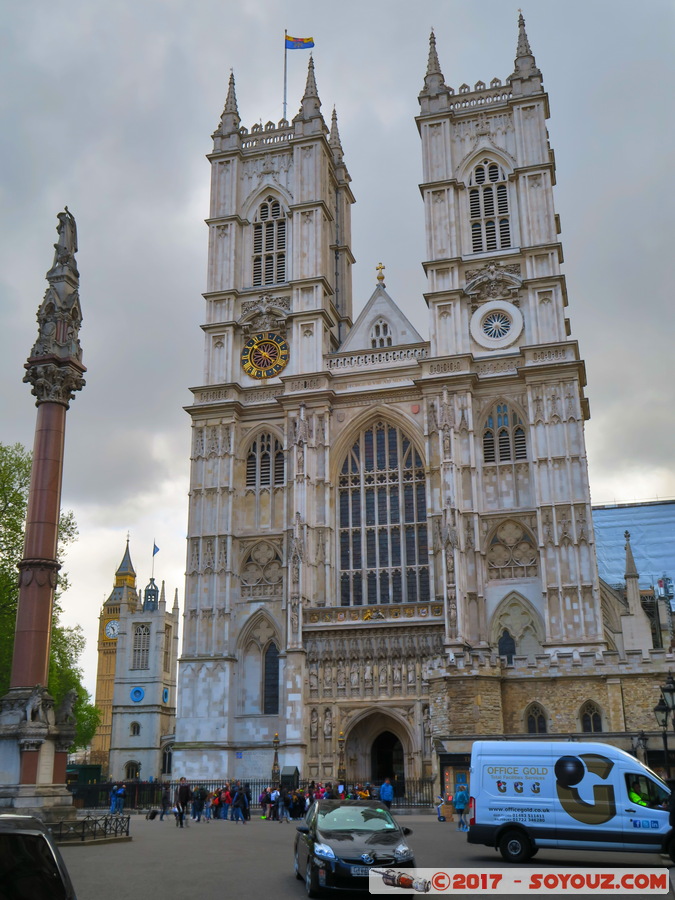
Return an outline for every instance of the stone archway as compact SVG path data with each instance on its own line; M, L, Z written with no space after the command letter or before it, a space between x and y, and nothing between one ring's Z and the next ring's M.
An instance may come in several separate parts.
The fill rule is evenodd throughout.
M419 773L412 771L412 760L419 757L420 748L414 746L409 730L405 724L397 718L380 710L373 710L364 715L350 728L345 737L345 763L349 782L364 782L380 783L387 777L400 784L404 783L406 777L416 777Z

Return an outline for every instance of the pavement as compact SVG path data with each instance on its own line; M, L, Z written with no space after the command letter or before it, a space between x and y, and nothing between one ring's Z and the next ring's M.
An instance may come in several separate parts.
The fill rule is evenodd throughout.
M276 900L305 897L304 883L295 879L293 871L293 847L297 823L276 823L255 817L246 825L222 821L190 823L187 829L176 828L173 817L152 821L134 815L131 820L132 841L118 844L62 846L61 850L80 900L224 900L240 896L250 900L272 897ZM400 822L414 831L407 840L415 850L417 867L461 868L476 871L493 871L509 867L492 848L469 845L464 834L451 822L440 823L434 816L416 814L402 817ZM660 855L651 854L542 850L525 868L606 867L630 869L668 865ZM659 893L658 898L675 898L673 890L667 895ZM629 895L637 900L647 900L636 892ZM500 900L508 900L508 894L498 894ZM470 895L453 893L456 898ZM671 884L674 869L670 866Z

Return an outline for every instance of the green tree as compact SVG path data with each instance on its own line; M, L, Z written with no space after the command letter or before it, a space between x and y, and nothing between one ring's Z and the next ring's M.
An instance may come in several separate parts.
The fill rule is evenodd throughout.
M9 689L19 591L17 566L22 558L31 467L31 454L20 443L11 446L0 443L0 697ZM86 642L81 626L65 627L59 624L61 610L59 599L68 587L68 576L60 571L54 604L48 688L58 706L69 689L76 689L78 698L74 710L77 721L75 747L86 747L90 742L101 718L82 682L83 674L78 664ZM77 528L72 510L60 515L57 559L62 562L66 548L77 539Z

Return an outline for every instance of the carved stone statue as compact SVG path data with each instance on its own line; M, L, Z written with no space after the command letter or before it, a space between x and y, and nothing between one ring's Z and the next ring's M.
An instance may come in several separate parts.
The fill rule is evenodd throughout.
M366 661L364 671L364 679L366 686L372 686L373 680L373 666L372 661L369 657Z
M351 663L350 676L350 683L353 689L359 686L359 669L358 664L355 660Z
M332 715L330 709L326 709L324 716L323 730L324 736L328 741L332 736Z
M393 681L394 685L401 685L402 668L401 664L399 660L395 660L393 664Z
M65 695L56 713L56 724L75 724L74 706L77 701L78 695L76 689L71 689Z
M26 722L45 721L44 712L42 706L42 695L43 691L40 685L35 685L33 690L26 703L25 710Z
M66 206L64 211L58 214L59 225L57 225L58 239L54 245L55 251L54 261L52 267L46 277L57 275L67 269L79 278L74 256L78 249L77 242L77 231L75 219Z
M318 737L319 719L318 713L316 708L313 708L311 712L310 723L310 736L312 740L317 740Z
M309 670L309 684L310 690L318 690L318 680L317 665L316 663L312 663Z
M337 673L337 684L338 688L344 688L346 684L346 671L344 662L341 658L338 662Z

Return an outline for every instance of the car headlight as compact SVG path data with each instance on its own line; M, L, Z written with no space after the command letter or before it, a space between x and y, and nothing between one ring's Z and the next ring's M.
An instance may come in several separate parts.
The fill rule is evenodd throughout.
M395 858L398 863L402 861L410 858L413 856L413 852L411 848L406 845L405 843L401 843L395 848L394 853Z
M314 846L313 851L315 855L321 858L330 859L336 859L336 856L333 850L329 845L321 843L315 843Z

